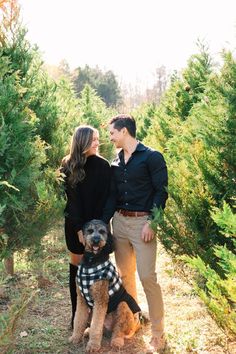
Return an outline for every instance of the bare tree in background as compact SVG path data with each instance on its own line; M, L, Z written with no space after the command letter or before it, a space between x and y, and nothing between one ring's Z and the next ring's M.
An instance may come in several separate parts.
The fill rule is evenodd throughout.
M146 98L148 102L153 102L151 103L159 104L161 98L166 89L167 85L167 78L166 67L162 65L162 66L156 68L155 74L155 82L152 88L146 90Z
M167 87L168 81L168 77L165 65L156 68L154 75L154 85L150 88L144 88L141 82L136 81L135 85L128 84L122 83L121 88L122 86L122 91L123 101L121 106L120 104L120 111L125 111L123 112L130 111L136 108L144 103L150 103L158 105L160 102L160 100Z

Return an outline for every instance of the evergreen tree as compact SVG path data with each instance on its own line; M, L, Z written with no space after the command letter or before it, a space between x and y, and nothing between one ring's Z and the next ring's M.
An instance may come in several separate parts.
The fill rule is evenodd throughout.
M33 59L34 53L25 39L25 32L20 26L18 21L19 15L19 10L14 2L5 3L4 11L0 14L4 17L0 28L0 61L1 63L0 68L1 72L0 77L0 105L1 119L0 142L1 160L0 167L1 179L2 183L0 187L1 198L1 226L2 230L1 239L1 244L5 246L5 252L15 248L20 248L23 244L27 243L25 230L28 228L28 219L34 220L35 202L37 191L37 181L42 178L42 173L41 166L46 162L45 143L35 134L36 128L35 126L37 119L34 113L30 110L27 98L27 83L29 78L27 74ZM11 31L14 26L14 33Z
M215 259L212 248L215 243L223 244L227 241L229 248L233 247L217 229L210 216L210 209L215 206L221 207L224 198L230 203L230 199L235 196L235 189L233 175L235 168L234 152L235 146L235 135L232 129L234 122L234 74L234 64L229 55L224 67L220 73L210 73L209 66L211 61L207 54L203 53L194 57L194 61L190 60L188 67L184 71L182 81L175 79L170 89L166 92L160 105L155 111L151 120L152 124L145 139L146 143L164 152L169 170L169 193L170 197L166 211L166 223L160 236L167 247L178 253L199 254L208 262L213 264ZM192 91L191 100L183 98L180 102L175 93L176 85L183 88L187 79ZM183 120L183 111L188 113ZM230 144L231 150L224 148ZM196 57L198 65L194 65ZM183 107L189 107L186 111Z
M112 115L115 115L115 111L111 109L107 109L103 101L97 95L94 89L93 89L87 84L84 89L81 93L81 97L79 100L79 107L81 119L84 124L89 124L98 129L100 133L100 154L110 161L114 153L112 145L109 141L108 129L107 128L107 123L109 119Z
M121 91L119 87L118 83L114 74L111 70L104 73L97 67L96 68L92 68L87 65L83 68L79 67L74 75L74 79L73 80L77 96L79 97L87 83L89 85L94 89L95 89L98 95L105 103L109 107L117 107L121 102Z
M2 21L0 27L0 114L1 118L0 141L0 257L4 258L16 250L33 245L39 245L41 238L61 213L63 203L58 194L58 176L56 171L68 145L68 140L74 126L79 124L79 115L76 100L71 86L63 82L56 84L49 79L42 67L42 62L37 49L32 47L25 37L25 31L19 23L19 9L14 1L7 1L1 9Z

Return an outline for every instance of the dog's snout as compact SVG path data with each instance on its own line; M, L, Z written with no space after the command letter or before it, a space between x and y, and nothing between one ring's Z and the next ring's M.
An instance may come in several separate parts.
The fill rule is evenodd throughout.
M93 243L95 244L99 244L99 243L101 239L99 235L95 235L92 239Z

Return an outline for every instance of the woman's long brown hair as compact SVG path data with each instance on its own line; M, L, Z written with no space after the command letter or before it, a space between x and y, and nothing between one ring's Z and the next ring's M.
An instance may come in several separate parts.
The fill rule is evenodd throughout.
M97 130L89 125L83 125L76 128L72 137L71 145L69 154L63 158L62 162L62 166L65 172L69 173L68 179L70 184L74 187L77 183L83 180L85 176L84 166L87 160L86 153L91 146L93 139L93 135Z

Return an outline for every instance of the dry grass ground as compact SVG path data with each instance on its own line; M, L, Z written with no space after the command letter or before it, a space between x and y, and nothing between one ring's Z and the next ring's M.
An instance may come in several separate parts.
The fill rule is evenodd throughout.
M59 224L55 229L46 236L44 241L45 249L42 255L29 265L22 254L17 254L16 275L12 278L4 279L0 285L0 310L4 313L17 296L25 289L37 293L17 325L13 350L8 349L7 353L22 354L46 353L75 354L84 354L87 339L79 347L68 343L68 338L72 332L67 328L70 321L70 313L69 294L67 286L68 280L68 261L67 252L64 244L63 225ZM177 265L173 263L171 259L163 249L161 245L158 245L158 260L157 264L158 278L162 287L166 314L166 331L168 343L164 353L173 354L195 353L202 354L221 354L225 353L232 354L236 353L236 343L229 342L225 333L220 329L209 315L205 306L195 293L190 285L180 275ZM111 354L115 353L132 354L145 354L145 345L150 339L150 324L146 324L132 339L126 341L125 347L119 351L111 350L109 343L109 338L104 336L101 353ZM143 311L147 311L146 301L140 284L138 281L140 304Z

